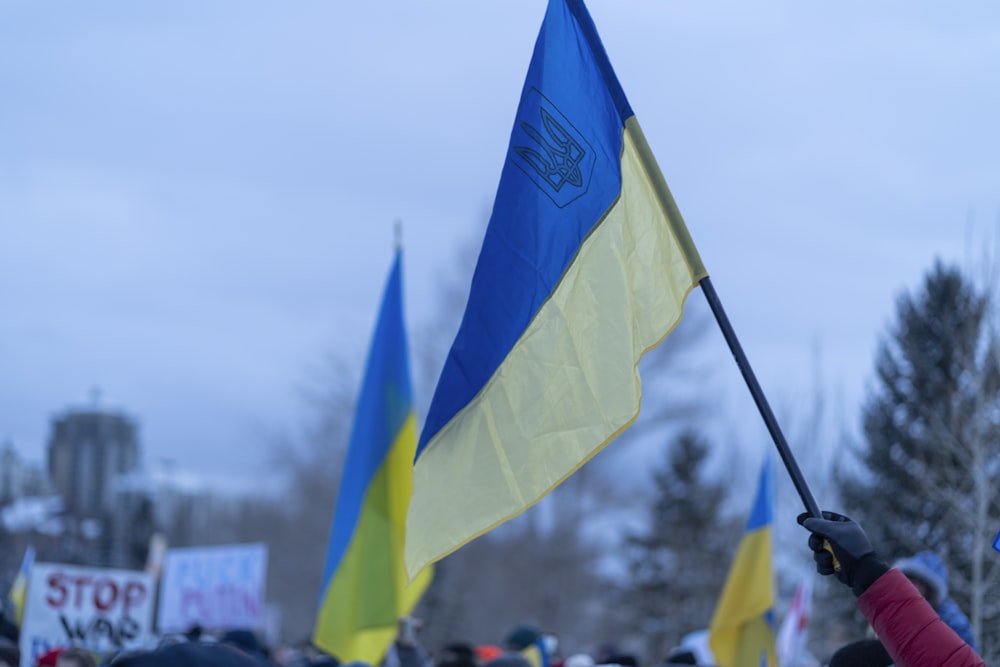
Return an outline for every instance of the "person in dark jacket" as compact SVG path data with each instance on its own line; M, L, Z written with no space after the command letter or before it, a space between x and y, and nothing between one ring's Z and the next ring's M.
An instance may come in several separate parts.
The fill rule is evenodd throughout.
M20 652L17 645L11 642L6 637L0 637L0 667L19 667L20 661Z
M985 663L969 645L943 621L930 604L899 569L890 569L877 555L861 526L845 516L831 512L823 512L822 518L803 513L797 520L811 533L807 544L813 552L817 570L823 576L833 575L850 588L857 598L856 605L873 629L897 667L985 667Z

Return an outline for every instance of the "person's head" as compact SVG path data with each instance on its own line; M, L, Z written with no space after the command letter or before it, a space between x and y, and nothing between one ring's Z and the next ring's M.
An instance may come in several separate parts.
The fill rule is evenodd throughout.
M188 628L184 635L189 641L200 641L204 632L203 628L199 623L195 623Z
M96 661L91 653L78 647L73 647L61 652L56 658L55 667L96 667Z
M223 644L234 647L253 657L260 658L269 658L269 649L260 639L255 631L248 629L233 629L225 632L219 641Z
M910 557L899 560L892 566L902 571L933 607L937 607L948 597L948 572L942 560L935 553L928 551L922 551Z
M398 617L397 624L397 640L400 644L413 646L417 644L419 634L422 627L422 620L411 616Z
M893 660L878 639L865 639L854 642L842 647L835 652L828 663L828 667L887 667L893 664Z
M668 654L665 665L697 665L697 661L696 656L692 650L685 648L675 648Z
M453 642L444 646L439 653L436 662L436 667L476 667L477 663L476 660L474 647L470 644L462 642Z
M523 624L515 627L506 637L504 641L505 646L508 650L515 651L521 651L530 646L534 645L539 639L540 633L534 626Z

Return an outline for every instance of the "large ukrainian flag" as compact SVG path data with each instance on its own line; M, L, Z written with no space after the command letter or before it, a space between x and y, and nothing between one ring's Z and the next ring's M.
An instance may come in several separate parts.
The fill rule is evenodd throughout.
M403 561L405 521L412 483L412 462L417 445L402 302L401 251L397 253L385 291L365 371L337 501L321 591L320 609L314 632L314 643L344 663L358 661L378 665L395 634L397 618L410 613L431 579L430 569L409 584Z
M472 283L467 310L440 377L419 444L407 530L406 561L411 574L526 509L565 479L632 423L640 410L641 388L637 365L642 355L663 340L681 318L684 301L698 280L707 274L613 70L589 14L580 0L550 0L525 82L493 210Z
M760 475L755 501L740 544L709 627L709 642L718 667L776 667L774 603L774 579L772 558L771 531L773 520L773 483L770 460L766 456Z

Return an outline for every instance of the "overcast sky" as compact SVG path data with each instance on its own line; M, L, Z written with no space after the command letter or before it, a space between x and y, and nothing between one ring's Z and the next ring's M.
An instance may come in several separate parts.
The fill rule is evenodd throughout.
M51 414L85 402L92 386L140 421L146 459L166 458L216 479L245 478L263 470L264 430L296 429L305 412L296 387L331 350L361 363L392 254L392 221L404 221L407 314L412 332L435 316L441 275L480 229L491 206L524 76L545 7L544 0L390 2L293 2L46 3L0 0L0 439L10 439L26 458L42 462ZM658 0L591 0L589 6L613 64L763 386L776 403L811 392L817 348L826 388L843 397L852 419L899 292L917 287L935 257L965 264L993 241L1000 202L1000 5L994 2L734 2ZM720 338L715 363L724 368L721 393L749 401ZM734 429L753 413L736 407Z

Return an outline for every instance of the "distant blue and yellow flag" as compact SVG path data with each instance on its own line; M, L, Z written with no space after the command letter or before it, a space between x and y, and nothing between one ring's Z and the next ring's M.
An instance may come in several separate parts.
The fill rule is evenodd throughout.
M35 558L35 551L33 545L28 545L25 550L19 570L12 584L9 594L9 598L14 605L15 621L16 625L20 628L22 622L24 610L26 594L31 571Z
M773 483L770 460L767 456L761 470L755 501L740 544L709 627L709 641L716 663L720 667L776 667L774 601L774 580L771 538L773 518Z
M539 638L529 646L520 651L521 655L526 659L530 667L550 667L550 657L546 648L543 638Z
M524 85L494 205L474 276L464 317L441 374L419 444L407 530L406 563L411 574L525 510L558 485L631 424L640 412L641 384L636 365L644 354L663 340L679 322L686 297L699 280L707 274L613 70L589 14L581 0L550 0Z
M406 515L412 487L412 464L417 444L402 301L401 253L397 253L386 288L365 371L337 501L322 584L320 605L313 642L345 663L357 661L378 665L395 635L398 617L409 614L430 582L431 570L427 570L409 584L403 560Z

